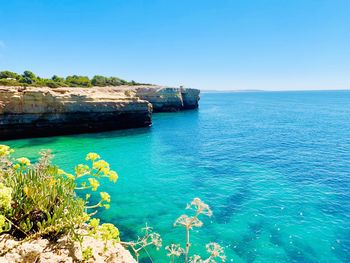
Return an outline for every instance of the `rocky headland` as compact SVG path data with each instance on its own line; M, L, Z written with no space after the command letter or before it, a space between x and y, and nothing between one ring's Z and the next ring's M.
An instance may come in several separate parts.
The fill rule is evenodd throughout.
M145 85L125 86L117 87L93 87L89 88L63 87L54 89L46 87L18 87L0 86L0 140L27 137L36 137L101 131L130 128L150 126L152 122L152 112L175 111L198 108L198 104L200 91L196 89L178 88Z

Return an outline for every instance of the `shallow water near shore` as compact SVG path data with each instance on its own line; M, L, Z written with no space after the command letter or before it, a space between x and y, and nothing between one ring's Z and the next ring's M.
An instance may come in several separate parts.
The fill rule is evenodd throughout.
M184 242L184 229L172 227L175 219L183 213L186 203L198 196L212 207L214 215L210 218L203 217L204 226L192 232L192 252L205 254L203 247L210 241L218 242L225 247L228 261L241 262L350 262L350 91L284 92L202 93L199 110L174 113L163 113L153 114L153 127L102 133L19 140L3 142L16 149L16 156L26 156L35 160L40 149L52 149L55 156L54 162L69 172L76 164L84 162L85 153L98 152L120 175L116 185L105 182L100 189L111 193L112 202L110 210L101 210L100 217L117 225L124 240L134 239L146 222L162 235L164 244ZM163 247L159 252L148 249L155 262L167 262Z

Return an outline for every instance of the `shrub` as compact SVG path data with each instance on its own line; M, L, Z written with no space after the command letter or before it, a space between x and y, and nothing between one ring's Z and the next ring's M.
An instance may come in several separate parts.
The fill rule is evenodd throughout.
M7 86L19 86L24 84L18 82L17 80L9 79L0 79L0 85Z
M9 71L1 71L0 74L0 79L4 79L8 78L13 79L19 79L20 77L21 76L17 74L17 73Z
M134 81L129 82L119 78L115 77L108 77L96 75L90 80L88 76L80 76L76 75L68 76L64 78L55 75L50 79L43 78L36 76L33 72L26 70L22 75L9 71L0 71L0 85L9 86L31 86L40 87L47 86L51 88L64 87L70 86L73 87L84 87L99 86L103 87L108 86L133 85L138 85L140 84ZM145 85L150 85L148 84L142 84Z
M109 168L109 164L100 158L99 154L89 153L86 158L90 165L80 164L75 167L73 174L68 173L51 164L52 155L48 152L41 152L41 157L36 164L31 164L30 160L24 157L16 159L11 158L12 148L0 144L0 233L5 232L24 242L33 238L42 237L54 240L65 234L75 240L82 240L82 236L77 231L82 225L90 220L89 234L104 241L111 240L119 241L119 230L111 224L96 224L96 220L91 217L96 214L98 207L109 208L110 196L104 192L99 193L100 199L97 203L91 204L90 197L99 187L99 180L106 178L115 183L118 178L117 173ZM79 197L76 192L80 190L90 191L85 198ZM9 251L2 251L2 255Z
M68 85L75 87L90 87L92 86L91 82L89 78L85 76L80 76L74 75L72 76L68 76L65 81Z

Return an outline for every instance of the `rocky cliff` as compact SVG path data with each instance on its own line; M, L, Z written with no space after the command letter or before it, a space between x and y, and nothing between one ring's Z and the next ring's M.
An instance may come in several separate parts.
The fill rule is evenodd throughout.
M153 109L155 112L168 111L175 111L189 109L193 109L198 108L198 104L200 91L198 89L182 88L176 88L157 86L138 86L134 88L133 87L129 87L135 90L137 96L141 99L149 101L153 105Z
M100 131L127 128L142 127L151 125L151 111L173 111L198 108L199 90L179 88L172 88L156 86L122 86L115 87L72 88L68 87L52 89L45 87L0 87L0 139L9 139L23 137L32 137Z

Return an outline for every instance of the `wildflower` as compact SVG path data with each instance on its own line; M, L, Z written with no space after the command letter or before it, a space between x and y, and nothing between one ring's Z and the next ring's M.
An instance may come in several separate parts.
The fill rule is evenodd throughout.
M90 194L86 194L86 198L84 199L88 200L91 196Z
M187 205L186 209L191 209L196 210L196 213L199 214L203 214L209 216L209 217L212 216L212 211L207 204L206 204L199 198L194 198L191 203Z
M108 193L104 192L100 192L101 199L104 201L108 202L109 204L110 200L110 195Z
M51 177L49 182L49 186L52 187L54 184L55 186L56 181L57 182L55 178Z
M20 165L18 164L14 164L13 167L15 170L19 169L20 167Z
M90 215L86 214L88 213L83 212L82 219L85 223L87 221L90 219Z
M75 173L77 177L78 178L83 176L89 173L90 171L89 167L86 165L80 164L76 166L75 169Z
M109 180L114 182L115 183L116 182L118 178L118 174L114 171L110 171L109 174Z
M24 157L20 158L18 158L17 161L18 161L20 165L25 166L29 166L31 164L29 159Z
M7 187L2 183L0 183L0 208L2 208L6 209L10 208L11 203L12 199L11 197L12 193L12 188L8 187Z
M24 188L23 186L23 191L26 195L28 198L30 195L30 191L29 187L25 186Z
M113 224L107 223L103 223L105 224L102 224L100 229L99 229L101 232L101 236L103 240L119 239L119 232L118 228L116 228Z
M194 227L201 227L203 225L202 221L201 221L196 217L189 217L186 215L182 215L175 221L174 226L181 225L188 229L192 229Z
M102 171L102 170L104 171L108 171L109 173L109 165L106 161L102 160L98 160L100 161L97 161L93 163L93 167L94 169Z
M87 162L88 160L95 161L96 159L100 159L101 157L96 153L88 153L86 157Z
M93 257L93 252L91 247L89 246L85 248L82 252L82 256L84 260L84 261L88 261L89 259Z
M172 257L170 256L174 256L178 257L185 252L183 248L181 248L179 244L171 244L170 246L166 246L165 249L168 250L167 256Z
M214 242L212 242L208 244L207 243L206 248L208 253L210 254L212 258L219 258L223 261L221 262L225 262L226 258L224 251L224 249L218 244Z
M98 219L94 218L90 220L89 225L94 228L96 229L99 225L100 221L100 219Z
M108 209L106 210L110 209L110 205L108 204L106 204L102 205L106 208L104 209Z
M7 156L11 154L13 152L15 151L13 150L8 146L6 145L0 145L0 157Z
M162 246L162 240L159 234L157 233L152 233L148 236L150 236L152 244L158 249Z
M91 187L92 187L92 191L96 191L100 184L99 183L96 179L92 178L90 178L88 179Z

